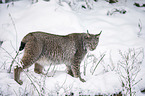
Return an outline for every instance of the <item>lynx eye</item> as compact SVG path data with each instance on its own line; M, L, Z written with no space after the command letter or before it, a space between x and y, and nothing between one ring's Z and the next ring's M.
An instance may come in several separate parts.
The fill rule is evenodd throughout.
M95 36L96 39L98 40L99 39L99 35Z
M91 40L92 39L91 35L90 37L86 36L85 39Z

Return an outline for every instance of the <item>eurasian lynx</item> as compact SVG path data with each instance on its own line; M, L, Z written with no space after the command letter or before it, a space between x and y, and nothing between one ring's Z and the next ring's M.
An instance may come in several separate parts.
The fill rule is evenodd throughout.
M23 50L25 47L24 54L21 60L22 68L17 66L14 70L14 77L15 81L21 85L24 83L20 80L20 73L21 73L23 69L25 69L29 67L33 64L35 63L35 66L34 71L39 74L42 73L43 66L47 64L42 64L45 59L46 62L47 60L49 64L62 64L62 63L66 65L68 74L69 74L74 77L79 78L83 82L85 82L85 80L81 78L80 73L80 64L86 54L89 50L91 51L95 49L96 49L97 46L99 41L99 37L101 33L95 35L87 33L74 33L67 35L63 36L57 35L41 32L33 32L26 35L21 42L21 47L20 45L19 51Z

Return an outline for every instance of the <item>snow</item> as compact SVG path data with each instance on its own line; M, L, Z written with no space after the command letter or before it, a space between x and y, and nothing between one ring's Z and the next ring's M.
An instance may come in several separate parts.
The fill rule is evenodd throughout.
M75 96L82 95L94 95L105 94L110 95L115 93L119 93L122 89L121 82L118 75L115 70L117 66L117 63L120 59L119 49L123 52L128 50L130 48L141 48L145 49L145 21L144 17L145 7L140 8L133 6L134 0L129 0L125 3L126 2L121 1L115 4L109 4L108 2L101 0L93 4L93 10L86 9L82 9L78 6L72 10L68 4L64 2L61 3L62 7L54 0L50 0L50 2L46 2L42 0L39 0L39 3L31 4L30 0L23 0L21 1L14 2L14 6L10 3L0 5L0 41L4 41L0 49L0 94L14 96L18 95L22 95L37 96L38 94L37 89L41 93L45 93L45 95L57 95L62 96L73 93ZM52 75L52 77L47 77L34 73L33 69L34 67L29 68L29 72L25 72L21 75L21 79L25 82L21 86L16 83L13 78L13 70L16 63L13 65L11 73L6 73L12 61L11 55L14 58L19 47L19 45L23 37L30 32L38 31L42 31L54 34L63 35L68 35L66 34L77 32L77 33L86 32L88 29L91 34L98 34L102 29L102 35L101 33L99 44L95 51L88 53L92 54L99 60L101 54L105 53L105 57L103 58L103 62L100 63L96 69L94 74L92 75L91 71L90 71L93 65L93 58L86 58L82 61L81 66L81 73L82 77L87 81L83 83L77 78L74 78L67 74L65 65L52 66L49 75ZM143 79L135 86L136 94L138 96L145 96L139 90L145 88L145 71L144 73L145 65L145 61L144 59L141 65L141 70L138 75L138 81L141 77ZM119 9L123 9L127 11L126 14L120 14L118 11L111 15L107 15L107 12L113 12L114 8ZM86 59L91 61L87 66L86 73L85 77L83 74L84 70L84 64ZM22 57L23 53L22 51L16 60L19 62ZM139 30L138 24L141 24L142 29L139 37L138 35ZM145 3L142 1L136 1L142 4ZM32 80L32 82L29 80L28 75ZM43 86L46 90L41 90ZM46 66L45 71L48 69ZM36 88L32 85L35 84ZM7 4L10 6L7 8ZM84 4L81 3L77 5Z

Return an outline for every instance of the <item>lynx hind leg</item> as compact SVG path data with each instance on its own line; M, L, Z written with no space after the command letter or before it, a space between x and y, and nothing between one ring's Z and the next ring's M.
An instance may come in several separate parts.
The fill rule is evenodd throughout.
M17 66L16 67L14 70L14 79L18 84L22 85L23 83L21 79L20 81L20 73L22 72L22 68Z
M34 42L30 41L32 42L27 42L25 48L24 54L21 61L22 66L22 68L21 68L19 67L18 66L15 70L14 68L14 79L17 83L18 81L18 84L22 85L23 83L21 79L20 81L20 74L22 71L22 69L23 68L24 69L28 68L35 62L39 59L39 55L41 54L41 50L39 44L38 46L37 42L33 41Z
M42 69L43 71L43 66L39 65L41 64L35 63L35 65L34 72L39 74L43 74Z
M29 67L38 60L42 51L42 46L38 44L40 43L36 43L38 42L34 40L34 41L27 42L25 46L24 56L23 57L21 61L22 61L22 65L24 69Z

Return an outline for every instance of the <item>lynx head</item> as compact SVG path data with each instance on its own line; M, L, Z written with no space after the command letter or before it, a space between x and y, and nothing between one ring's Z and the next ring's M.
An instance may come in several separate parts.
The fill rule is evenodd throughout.
M98 34L92 35L94 34L89 34L88 30L87 29L87 34L86 34L84 42L85 43L84 46L85 44L85 48L87 51L91 51L95 50L98 44L100 35L102 31Z

